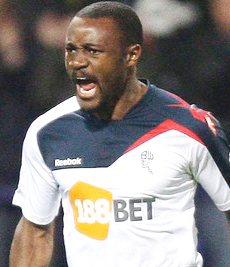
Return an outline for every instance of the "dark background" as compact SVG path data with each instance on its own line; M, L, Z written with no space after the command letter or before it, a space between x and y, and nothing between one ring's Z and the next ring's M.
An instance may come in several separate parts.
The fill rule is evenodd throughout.
M35 0L26 1L22 0L0 0L0 127L0 256L0 267L7 267L10 247L15 227L21 215L21 210L11 205L12 196L17 185L20 166L22 141L30 124L35 118L66 98L74 94L64 68L64 41L67 26L73 15L84 6L97 1L77 0L64 0L60 1L48 0L41 1ZM163 0L148 1L144 0L121 1L134 7L143 21L145 33L145 45L142 59L139 65L138 76L148 78L159 87L166 89L177 94L190 103L194 103L205 110L211 110L220 121L229 139L230 136L230 110L229 106L230 98L230 0L193 0L187 1L179 0L175 1ZM197 212L196 216L199 233L199 248L204 257L206 267L230 267L230 250L228 242L228 235L227 224L224 214L217 210L204 191L199 188L196 200L197 204ZM63 247L61 211L57 221L55 253L52 267L62 267L66 266Z

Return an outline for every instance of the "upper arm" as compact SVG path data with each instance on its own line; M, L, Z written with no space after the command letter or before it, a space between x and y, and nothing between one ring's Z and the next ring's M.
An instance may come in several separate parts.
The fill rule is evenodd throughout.
M194 142L191 152L191 168L194 178L201 184L204 189L212 199L218 208L223 211L230 209L230 172L229 153L230 153L228 140L227 140L222 128L220 127L219 123L216 119L206 112L204 112L207 124L201 125L199 135L201 138L203 143L199 144Z
M207 147L194 141L194 145L192 146L191 159L191 169L195 180L200 183L203 188L211 198L215 204L218 208L220 210L224 211L230 209L230 192L229 187L225 179L218 166L214 160Z
M43 158L38 145L37 140L37 126L34 130L33 124L29 129L23 144L22 155L22 164L21 166L19 183L13 199L13 204L21 207L24 216L29 220L35 223L42 225L48 224L54 220L59 211L60 201L60 193L58 185L52 172L46 164Z

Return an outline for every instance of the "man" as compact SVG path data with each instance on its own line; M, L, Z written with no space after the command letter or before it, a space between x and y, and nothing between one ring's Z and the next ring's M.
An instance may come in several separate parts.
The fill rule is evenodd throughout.
M196 251L197 242L194 218L194 196L198 182L203 186L220 210L227 212L230 208L229 174L230 170L228 146L216 121L209 113L190 106L180 98L156 87L145 80L138 80L136 76L136 66L141 55L142 45L142 28L139 19L131 8L123 4L115 2L99 2L89 6L78 12L71 22L67 32L65 61L67 70L75 85L76 96L66 100L37 119L31 126L24 141L22 163L19 185L12 202L22 208L23 216L17 227L12 246L10 260L10 267L48 266L52 256L54 219L58 212L61 198L64 211L64 233L67 259L69 267L82 266L144 266L159 267L202 266L202 256Z

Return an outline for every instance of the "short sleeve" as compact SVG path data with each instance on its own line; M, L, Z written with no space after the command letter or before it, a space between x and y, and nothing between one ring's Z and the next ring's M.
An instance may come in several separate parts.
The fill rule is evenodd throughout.
M48 224L53 221L55 217L58 213L60 204L60 194L58 186L53 176L52 172L45 163L40 152L37 142L37 135L36 128L33 123L28 131L23 144L22 155L22 162L18 187L14 195L13 200L13 204L21 207L23 215L29 220L37 224L44 225Z
M201 144L194 140L194 144L191 150L191 171L196 181L200 183L201 185L211 198L218 208L219 210L223 211L230 210L230 191L229 186L224 176L224 174L221 170L205 145ZM225 164L229 164L229 161L224 163Z

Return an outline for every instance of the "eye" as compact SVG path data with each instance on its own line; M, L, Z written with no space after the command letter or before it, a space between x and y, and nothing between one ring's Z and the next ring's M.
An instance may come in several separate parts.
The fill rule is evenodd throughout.
M99 54L103 52L103 50L99 48L89 44L85 45L84 48L85 52L92 56L98 56Z
M87 49L86 47L87 52L90 54L95 55L99 54L100 51L96 49L88 47Z
M72 45L67 45L65 49L67 52L72 53L72 52L76 51L76 47Z

